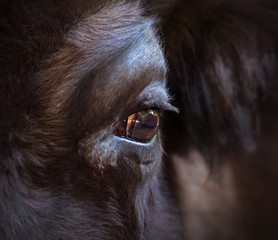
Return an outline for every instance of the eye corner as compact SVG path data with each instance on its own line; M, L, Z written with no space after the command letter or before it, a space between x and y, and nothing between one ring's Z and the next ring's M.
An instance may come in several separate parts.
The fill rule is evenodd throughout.
M178 114L179 114L179 109L171 104L171 103L168 102L164 102L161 107L160 109L162 109L162 111L169 111L174 112Z

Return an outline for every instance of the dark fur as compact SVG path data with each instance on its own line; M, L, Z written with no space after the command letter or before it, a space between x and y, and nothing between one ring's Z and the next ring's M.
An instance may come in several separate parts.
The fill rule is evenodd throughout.
M277 74L278 6L274 1L250 1L241 2L227 1L146 1L14 1L1 3L0 42L0 108L1 112L0 127L0 239L182 239L180 217L175 205L175 191L169 191L168 187L172 184L171 157L174 153L184 157L192 147L199 149L206 157L213 168L224 161L231 161L237 175L237 189L240 200L238 220L246 223L238 236L254 239L264 236L275 237L276 231L272 224L276 220L269 212L278 213L275 200L278 196L269 186L276 186L278 169L276 159L278 155L276 147L278 133L276 83ZM161 162L162 156L161 137L152 145L147 147L120 140L113 136L113 130L124 119L131 114L150 107L173 109L167 102L167 97L163 98L166 72L166 66L160 41L162 41L168 66L168 85L176 106L180 109L180 114L166 114L164 120L163 137L168 158L163 166ZM248 192L248 187L258 186L258 196ZM268 210L253 211L265 205L269 206ZM256 178L261 174L268 176L260 181Z
M277 91L278 61L278 5L276 1L177 1L177 5L168 13L164 17L163 25L166 53L169 65L169 75L168 80L171 92L176 95L176 104L180 110L180 116L169 113L167 117L168 127L171 130L166 139L167 152L171 156L178 152L184 158L191 149L199 149L207 159L216 178L221 174L222 166L226 164L230 166L234 181L234 187L235 205L226 209L226 213L223 219L216 214L222 203L215 207L215 211L211 210L212 217L205 212L192 220L200 219L199 224L200 231L207 228L205 239L276 239L278 235L277 226L277 218L278 210L277 203L278 195L275 187L278 181L277 149L278 127L277 114L276 110L278 105ZM202 220L209 217L217 219L203 225ZM219 187L223 192L229 187L222 182ZM190 227L191 220L185 216L185 221ZM187 200L182 198L181 206ZM226 233L221 233L222 229L226 229ZM196 239L203 239L196 234Z

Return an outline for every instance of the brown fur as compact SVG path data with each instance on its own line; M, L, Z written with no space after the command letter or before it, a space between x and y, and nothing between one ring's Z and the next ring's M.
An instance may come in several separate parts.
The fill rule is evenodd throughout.
M200 0L196 1L139 1L135 0L111 1L15 1L1 1L0 20L0 190L0 239L182 239L261 239L265 237L276 239L277 194L274 188L278 176L276 143L277 139L277 71L278 5L273 0L223 1ZM116 137L112 133L118 125L130 115L144 109L177 110L170 104L166 86L166 75L174 106L179 107L180 113L160 113L162 128L153 144L141 144ZM163 144L167 154L163 157ZM207 186L202 185L207 180Z

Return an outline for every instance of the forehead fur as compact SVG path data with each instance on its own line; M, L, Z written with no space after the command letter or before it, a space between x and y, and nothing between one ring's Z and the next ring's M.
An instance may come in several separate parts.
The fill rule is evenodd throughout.
M57 113L79 81L87 72L98 65L103 65L103 61L109 62L112 58L114 59L128 48L132 48L136 41L152 41L155 37L153 33L153 19L146 19L142 14L140 4L129 1L62 1L58 4L51 1L41 2L35 7L35 3L31 1L16 4L8 3L2 9L14 9L7 15L8 23L3 15L3 20L0 24L5 34L0 36L2 46L1 55L1 90L6 89L1 95L3 112L10 111L9 109L24 109L37 108L33 105L39 103L46 103L45 109L52 105L52 114ZM159 44L151 49L159 49ZM8 119L14 119L7 114ZM17 55L10 55L15 51ZM67 11L61 11L66 7ZM13 23L18 27L14 28Z
M58 113L63 106L68 102L69 98L76 89L81 84L81 80L89 74L92 82L91 73L105 66L106 70L102 72L101 80L102 88L104 82L112 78L108 77L113 73L113 79L114 83L117 79L130 78L136 79L136 74L141 74L143 68L154 66L165 67L160 46L156 38L153 26L154 21L143 16L138 5L123 2L104 4L97 12L93 14L87 11L65 36L61 48L45 61L43 63L42 70L36 74L35 78L36 86L36 92L39 92L40 103L47 103L47 108L51 108L51 114Z
M154 22L154 19L148 18L142 16L142 10L138 4L122 2L106 4L100 8L98 12L94 14L85 14L84 18L79 21L69 33L66 37L68 42L74 45L80 51L84 54L84 61L80 65L83 72L86 72L86 68L96 67L105 61L106 65L111 60L115 61L114 57L119 58L121 54L128 49L131 49L139 45L138 43L141 42L141 45L148 44L148 42L156 43L158 41L152 41L155 39L153 26ZM153 52L160 51L160 45L154 44L151 46Z

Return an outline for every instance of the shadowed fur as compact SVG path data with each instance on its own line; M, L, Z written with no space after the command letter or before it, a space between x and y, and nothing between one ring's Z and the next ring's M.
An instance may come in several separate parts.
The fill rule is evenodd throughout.
M0 183L0 239L198 239L233 239L235 231L237 239L260 239L264 236L276 238L275 217L278 210L275 200L278 196L272 188L278 180L277 151L276 146L278 131L276 108L277 72L278 5L273 1L157 1L34 1L2 1L0 13ZM145 144L116 137L113 133L116 127L131 114L150 108L178 111L169 103L170 99L180 112L160 114L162 129L150 143ZM197 176L191 177L188 169L200 176L213 173L207 188L201 189ZM194 201L194 189L198 189L197 194L201 199ZM220 218L212 218L214 208ZM221 206L227 195L229 201ZM202 163L203 155L207 165ZM212 171L205 171L208 165ZM224 224L222 219L229 219ZM194 212L199 207L200 211Z

